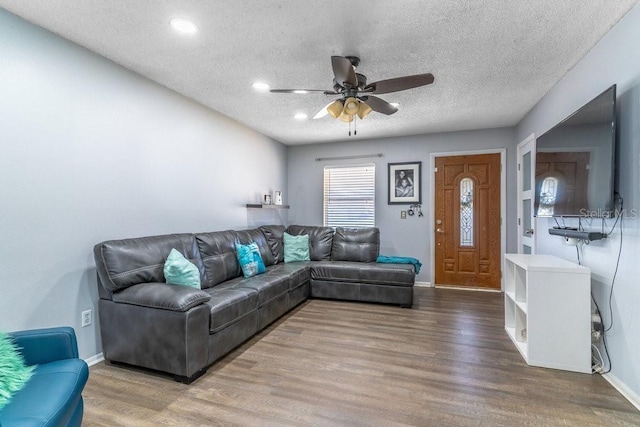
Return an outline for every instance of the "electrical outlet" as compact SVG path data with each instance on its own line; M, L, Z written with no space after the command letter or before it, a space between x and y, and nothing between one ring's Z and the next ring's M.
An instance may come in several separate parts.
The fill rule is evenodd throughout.
M408 212L404 211L399 212L401 213L401 219L406 219L407 215L407 213Z
M81 313L82 325L82 327L85 327L91 325L92 321L92 310L86 310Z

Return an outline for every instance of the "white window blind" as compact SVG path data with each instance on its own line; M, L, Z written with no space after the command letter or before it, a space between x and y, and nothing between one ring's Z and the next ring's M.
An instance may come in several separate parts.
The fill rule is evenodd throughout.
M357 166L328 166L324 168L324 216L324 226L336 227L340 226L347 227L375 227L375 163Z

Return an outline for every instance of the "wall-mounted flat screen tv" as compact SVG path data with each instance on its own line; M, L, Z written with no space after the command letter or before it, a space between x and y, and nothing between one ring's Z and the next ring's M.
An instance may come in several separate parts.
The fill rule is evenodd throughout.
M581 217L610 217L614 209L614 174L616 127L616 86L613 85L560 123L539 137L536 142L535 190L534 215L540 217L566 216Z

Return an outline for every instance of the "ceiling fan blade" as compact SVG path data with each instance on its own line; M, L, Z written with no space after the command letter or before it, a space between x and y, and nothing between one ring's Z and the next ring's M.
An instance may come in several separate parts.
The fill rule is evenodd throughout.
M380 98L373 96L365 97L361 100L371 107L371 109L377 112L384 114L389 115L393 114L398 111L398 109L386 101Z
M402 77L378 81L367 85L364 90L372 89L372 93L381 94L396 92L418 87L430 84L434 82L434 77L430 72L425 74L422 74Z
M355 89L358 85L358 81L354 70L352 64L350 60L344 57L336 56L332 56L331 58L333 70L336 82L341 85L348 85Z
M287 93L304 94L312 92L327 92L327 90L321 89L271 89L270 92L273 93Z
M330 105L336 101L331 101L321 108L313 117L313 119L319 119L324 117L329 114L327 108Z

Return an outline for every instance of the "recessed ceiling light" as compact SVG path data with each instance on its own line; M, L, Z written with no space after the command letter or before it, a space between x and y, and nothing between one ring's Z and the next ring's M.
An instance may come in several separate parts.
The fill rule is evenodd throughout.
M294 90L293 93L298 94L306 94L309 92L306 90Z
M177 32L183 34L190 35L195 34L198 30L197 26L192 22L188 20L181 18L175 18L170 21L171 27Z
M265 92L269 91L270 87L269 85L263 82L261 82L257 81L252 84L252 87L257 91L261 92Z
M392 102L392 103L389 104L393 106L395 106L393 107L399 108L399 106L400 104L396 102Z
M296 113L294 117L297 120L304 120L308 118L308 116L304 113Z

